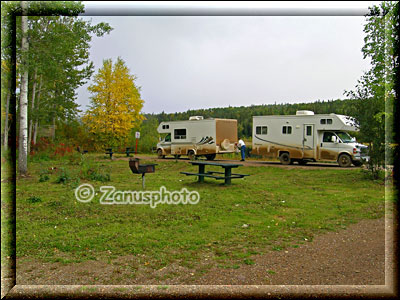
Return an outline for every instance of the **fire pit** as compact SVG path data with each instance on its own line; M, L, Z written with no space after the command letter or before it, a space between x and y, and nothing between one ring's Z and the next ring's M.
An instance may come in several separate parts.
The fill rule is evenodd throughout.
M145 174L148 173L154 173L155 171L155 166L158 164L146 164L140 165L139 163L139 159L137 158L133 158L129 160L129 166L133 174L142 174L142 187L144 190L145 186Z

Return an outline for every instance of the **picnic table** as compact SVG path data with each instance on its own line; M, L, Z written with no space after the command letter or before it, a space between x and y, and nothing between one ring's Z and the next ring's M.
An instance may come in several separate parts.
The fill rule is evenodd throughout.
M198 182L204 182L204 177L215 178L213 179L222 180L222 178L225 182L225 185L231 185L231 179L242 178L249 175L244 174L232 173L232 168L236 168L243 165L242 164L220 163L214 162L194 161L189 162L193 165L198 165L199 167L198 173L184 172L179 172L189 176L198 176ZM205 166L218 166L223 168L224 172L211 171L205 172Z
M121 153L126 153L127 157L130 157L130 153L134 153L136 152L132 149L134 148L127 147L125 151ZM111 160L114 153L118 153L119 152L114 152L113 153L112 148L106 148L105 154L111 155L110 156L110 158Z

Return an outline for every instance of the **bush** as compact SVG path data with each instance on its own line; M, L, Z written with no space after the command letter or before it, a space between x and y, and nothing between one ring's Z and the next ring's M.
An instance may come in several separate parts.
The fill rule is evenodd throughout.
M60 169L60 174L58 176L56 180L56 183L60 183L65 184L72 179L71 178L71 177L68 171L63 168Z
M385 173L384 169L379 169L374 172L376 173L372 173L369 169L362 169L361 171L364 179L371 180L373 180L384 181L385 177Z
M30 203L35 203L42 202L42 199L40 197L34 196L30 196L32 197L29 197L26 201Z
M49 180L50 178L49 174L51 174L51 172L47 169L41 169L39 173L39 182L44 182Z
M44 182L49 180L50 179L49 175L45 174L41 174L39 180L39 182Z
M104 164L99 166L87 159L86 157L82 156L81 164L80 177L81 179L85 179L95 181L99 181L104 182L109 181L111 180L109 171Z
M68 163L71 165L78 165L82 163L82 154L81 154L78 152L74 152L69 155L68 156Z

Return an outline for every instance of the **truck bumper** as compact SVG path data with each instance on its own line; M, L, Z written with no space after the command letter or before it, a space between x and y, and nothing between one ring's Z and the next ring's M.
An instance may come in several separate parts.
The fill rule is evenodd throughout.
M354 161L367 162L371 159L370 158L369 156L353 156L353 159Z

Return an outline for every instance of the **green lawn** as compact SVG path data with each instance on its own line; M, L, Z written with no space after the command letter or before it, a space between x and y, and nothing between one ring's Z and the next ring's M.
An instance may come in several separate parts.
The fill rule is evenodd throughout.
M99 188L103 185L112 185L118 190L141 190L140 175L131 174L127 161L121 160L111 161L101 154L87 156L83 166L76 160L42 161L30 162L30 177L17 179L17 257L33 257L47 261L74 262L92 259L110 259L125 255L137 255L139 260L144 254L150 267L159 268L174 261L192 267L204 253L211 253L214 260L223 267L226 261L236 260L244 264L253 264L250 255L270 250L279 250L312 240L315 234L328 230L336 230L364 218L378 218L384 216L385 187L382 181L371 181L363 175L361 169L322 169L280 168L272 166L240 167L238 171L252 176L234 180L231 186L225 186L213 179L205 179L205 184L197 184L196 178L183 175L179 171L194 171L198 169L183 161L170 160L163 162L157 162L156 173L146 175L146 190L157 190L164 185L169 191L186 189L200 192L200 202L195 205L174 205L160 204L154 209L144 205L101 205ZM81 203L75 200L74 188L83 183L91 183L98 193L90 203ZM95 164L102 175L109 173L111 181L106 182L96 181L85 175ZM65 184L56 182L62 178L60 168L64 168ZM49 172L52 167L58 168Z

